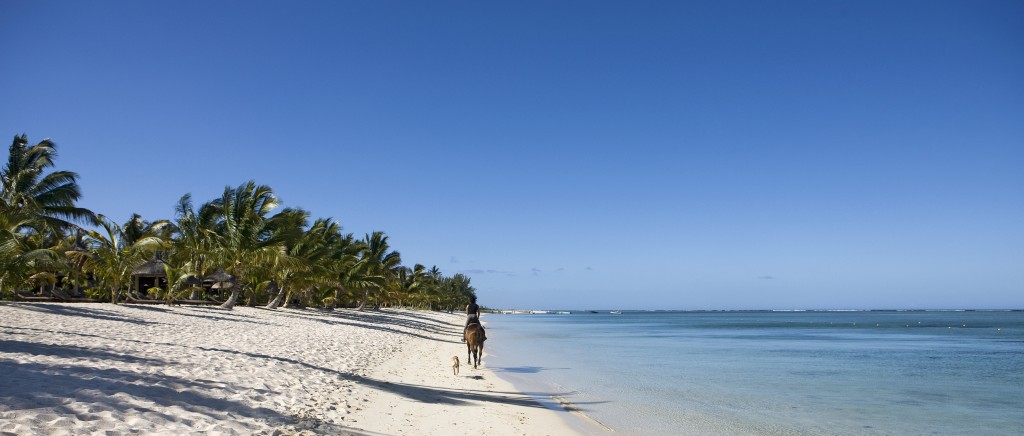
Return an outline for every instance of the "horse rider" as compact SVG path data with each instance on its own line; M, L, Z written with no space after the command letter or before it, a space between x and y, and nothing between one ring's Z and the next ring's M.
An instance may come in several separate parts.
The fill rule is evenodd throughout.
M480 309L476 302L476 295L470 295L470 303L467 305L466 310L467 317L462 338L462 342L465 342L465 334L469 325L474 323L480 325L480 329L486 339L486 335L480 321Z

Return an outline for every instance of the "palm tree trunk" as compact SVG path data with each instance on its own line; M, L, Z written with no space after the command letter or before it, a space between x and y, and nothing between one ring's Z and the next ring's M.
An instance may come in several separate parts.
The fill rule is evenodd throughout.
M281 306L283 308L289 308L292 295L292 291L289 290L286 294L284 298L284 300Z
M331 304L326 309L332 311L336 309L338 305L338 299L340 295L339 289L335 288L333 295L333 298Z
M202 268L202 261L197 261L195 271L199 273L198 279L199 283L199 288L201 289L203 288L203 284L205 277L202 273L203 269ZM189 300L197 300L197 293L198 289L193 288L190 293ZM204 292L205 295L205 289Z
M225 309L232 310L235 305L238 298L239 294L237 287L233 287L232 292L230 296L227 301L218 307Z
M191 300L196 300L197 298L197 291L199 290L194 287L190 290L190 294L188 299ZM199 283L199 287L201 290L204 277L200 276L199 276L198 279Z
M241 279L243 272L241 269L235 271L236 273L232 275L231 284L232 282L232 292L228 300L219 307L228 310L232 310L236 303L240 293L242 280Z
M271 309L276 309L284 297L286 293L287 281L286 277L282 282L282 284L278 292L274 298L267 304L266 308Z
M359 311L363 311L369 297L369 288L365 288L364 290L364 294L360 303L357 310Z
M230 296L227 301L218 307L229 310L232 310L236 303L240 293L239 278L236 274L232 279L232 291Z

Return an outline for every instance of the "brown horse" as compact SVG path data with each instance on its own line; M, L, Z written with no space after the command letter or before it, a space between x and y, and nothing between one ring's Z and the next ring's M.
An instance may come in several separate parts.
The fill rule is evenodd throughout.
M483 353L483 344L486 339L483 330L479 324L473 323L468 325L465 332L465 336L467 347L467 363L472 363L475 370Z

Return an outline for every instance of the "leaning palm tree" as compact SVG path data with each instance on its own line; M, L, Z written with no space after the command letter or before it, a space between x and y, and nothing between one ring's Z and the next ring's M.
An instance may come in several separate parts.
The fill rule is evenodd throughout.
M429 284L430 278L424 265L420 264L415 264L413 268L409 268L405 267L400 269L396 278L392 283L395 288L395 293L399 306L408 303L415 306L421 302L425 293L429 288Z
M286 242L286 256L293 261L288 265L283 264L275 268L275 278L278 286L277 293L266 307L273 309L278 307L290 294L292 287L296 286L302 289L308 289L319 283L324 283L329 276L328 272L331 256L338 248L339 244L345 244L351 242L352 234L342 235L340 226L337 222L330 219L317 219L310 228L294 239Z
M41 221L44 227L50 231L61 233L72 227L74 223L96 223L96 214L86 209L77 207L75 203L81 196L76 173L68 171L57 171L47 172L54 164L57 153L55 144L48 139L30 146L25 134L15 137L9 149L8 161L0 171L0 214L21 212Z
M361 267L365 269L367 276L381 277L385 282L395 276L401 265L400 253L396 251L391 251L388 242L388 237L382 232L377 231L370 234L366 234L363 242L365 246L360 261ZM384 286L372 285L364 287L363 294L358 310L363 311L372 291L377 292Z
M226 187L221 198L216 199L204 205L199 213L211 213L215 220L216 242L216 251L220 263L233 277L232 293L221 307L227 309L233 308L247 283L245 277L247 270L261 264L270 263L280 258L284 253L283 241L294 236L295 229L285 225L287 221L294 221L293 211L287 210L273 216L268 215L279 206L279 202L270 187L250 181L235 188Z
M356 241L350 233L335 243L331 258L326 264L328 269L329 285L333 294L327 298L327 306L332 309L337 307L343 296L348 296L352 292L364 291L370 288L383 286L384 282L382 277L373 275L367 268L367 264L361 261L360 255L365 249L364 241Z

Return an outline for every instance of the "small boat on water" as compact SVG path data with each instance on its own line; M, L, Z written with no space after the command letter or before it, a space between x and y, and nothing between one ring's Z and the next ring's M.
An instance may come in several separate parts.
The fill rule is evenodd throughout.
M572 313L568 311L567 311L558 311L557 314L563 315L567 315Z
M592 311L588 311L593 314L597 314L600 312L596 311L590 310Z
M612 311L608 313L612 314L622 314L622 312L620 311Z

